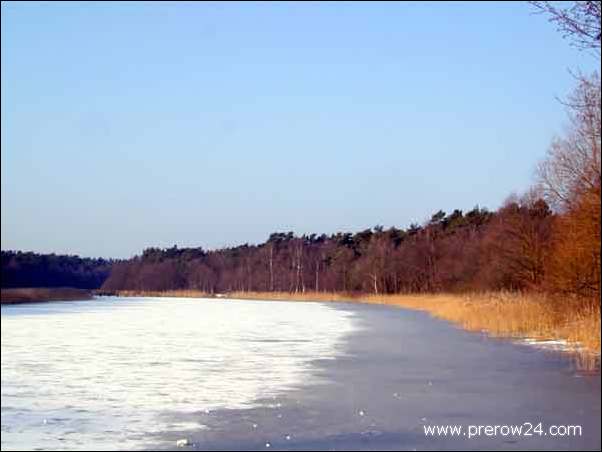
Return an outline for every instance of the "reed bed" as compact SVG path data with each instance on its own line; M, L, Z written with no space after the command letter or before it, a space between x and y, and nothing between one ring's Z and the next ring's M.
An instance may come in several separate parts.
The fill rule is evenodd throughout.
M276 301L293 301L326 302L359 302L363 299L359 295L337 292L315 292L311 291L303 292L286 292L282 291L266 292L257 292L235 291L227 294L227 298L238 299Z

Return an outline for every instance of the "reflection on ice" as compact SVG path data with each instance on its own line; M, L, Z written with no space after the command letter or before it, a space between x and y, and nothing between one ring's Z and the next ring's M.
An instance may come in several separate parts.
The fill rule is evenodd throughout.
M572 344L565 340L548 340L529 338L524 338L517 341L517 343L527 345L546 350L561 351L575 351L579 348L574 344Z
M148 432L175 431L203 428L199 425L171 425L164 414L171 412L210 413L213 409L250 407L259 399L265 399L313 379L311 360L336 358L343 338L356 324L351 314L316 303L276 303L215 301L194 299L120 299L114 298L85 303L64 303L30 306L2 307L1 347L2 357L2 448L134 448L143 446Z

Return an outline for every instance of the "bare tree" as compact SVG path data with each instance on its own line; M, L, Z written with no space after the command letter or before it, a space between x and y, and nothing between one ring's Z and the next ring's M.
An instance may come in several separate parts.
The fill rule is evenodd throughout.
M274 246L272 242L269 242L269 243L266 247L268 254L269 279L268 287L270 292L274 292L274 282L273 261L273 248Z
M558 2L566 5L566 2L531 1L529 3L535 7L538 12L546 14L550 16L549 20L556 25L558 31L562 33L563 37L569 39L573 45L580 49L593 49L599 57L600 53L601 31L601 12L600 1L575 1L569 6L557 6Z
M586 194L597 196L599 201L601 176L600 161L601 163L600 150L601 126L600 80L598 75L594 74L591 78L581 77L579 84L566 103L570 120L570 127L566 136L555 140L552 144L548 152L547 158L539 164L537 171L539 182L545 193L548 201L558 210L568 210L577 199Z
M600 294L600 232L601 180L601 125L600 78L595 73L591 78L581 77L577 87L566 103L571 121L569 130L565 136L554 141L545 160L538 167L539 181L548 199L561 214L554 230L553 241L553 250L549 264L549 281L552 287L557 290L575 293L596 299Z

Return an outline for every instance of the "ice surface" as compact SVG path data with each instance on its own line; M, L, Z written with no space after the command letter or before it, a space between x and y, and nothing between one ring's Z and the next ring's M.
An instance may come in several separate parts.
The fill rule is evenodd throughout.
M214 409L252 407L258 399L270 397L312 380L312 361L316 359L332 359L342 352L343 337L354 329L354 315L317 303L277 303L218 301L198 299L121 299L113 298L84 303L67 303L2 307L1 344L2 449L33 448L87 449L92 448L143 448L149 432L180 431L203 428L202 424L172 425L165 414L171 412L198 412L209 416Z

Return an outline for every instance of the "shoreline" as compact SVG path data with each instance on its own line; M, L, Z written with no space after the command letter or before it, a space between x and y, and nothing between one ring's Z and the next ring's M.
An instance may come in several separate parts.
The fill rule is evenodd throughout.
M538 342L544 345L553 341L557 342L559 350L576 354L587 361L599 362L600 354L600 306L580 299L557 297L541 294L530 294L495 292L459 294L405 294L385 295L313 292L298 293L280 292L233 292L221 294L212 294L194 290L175 290L171 291L95 291L96 295L110 295L128 297L165 297L206 298L242 300L317 302L338 302L364 304L376 304L427 312L431 316L445 320L465 330L517 341L531 341L536 347Z
M421 312L388 306L353 303L296 303L237 302L216 299L98 298L89 303L60 303L37 307L17 306L3 311L3 395L8 400L12 394L23 399L3 405L3 424L23 426L2 433L5 449L42 448L76 448L83 443L96 445L98 449L180 450L183 442L188 450L267 450L319 450L600 450L600 373L582 372L568 354L550 353L468 332ZM517 425L526 421L548 425L581 425L583 435L560 438L485 436L468 439L426 436L424 425ZM48 411L48 402L67 396L71 404ZM47 370L47 386L37 392L40 370ZM33 391L22 392L23 386L33 387ZM82 368L88 378L81 380ZM77 391L84 383L87 391Z
M27 303L44 303L56 301L84 301L93 299L93 294L91 290L67 287L51 288L2 288L0 291L0 303L3 305L11 305Z
M600 382L598 374L582 373L567 354L543 353L528 347L517 347L508 341L494 340L455 328L449 322L433 318L425 312L398 309L393 306L335 302L331 308L353 313L360 324L345 339L335 359L313 361L311 374L318 380L309 379L277 395L256 400L248 408L172 413L170 420L175 425L197 423L198 427L157 433L152 450L178 450L177 441L187 441L191 450L266 450L266 443L273 450L540 450L598 450L600 441L599 427L600 415L596 407ZM456 437L428 437L423 430L423 425L472 424L519 424L527 420L541 420L545 425L577 423L583 427L583 436L559 438L543 437L476 437L471 439Z

